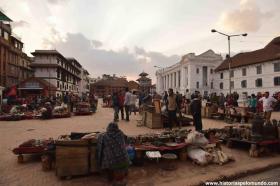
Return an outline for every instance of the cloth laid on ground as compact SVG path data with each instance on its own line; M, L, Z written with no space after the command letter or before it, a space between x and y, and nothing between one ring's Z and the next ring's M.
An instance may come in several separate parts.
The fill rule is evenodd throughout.
M109 124L105 133L99 135L97 142L97 162L100 169L109 169L113 170L120 169L127 169L129 165L129 159L126 148L125 141L125 136L116 123L113 122Z
M190 144L187 149L188 156L196 163L200 165L206 165L210 163L216 163L221 165L230 161L230 160L234 160L232 157L224 153L221 149L216 146L216 144L209 144L209 142L205 136L201 133L194 131L196 132L189 133L186 140L185 141Z

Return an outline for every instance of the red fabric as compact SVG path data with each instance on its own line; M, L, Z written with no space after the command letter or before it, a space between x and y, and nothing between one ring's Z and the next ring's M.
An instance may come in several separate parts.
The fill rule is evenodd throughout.
M17 94L17 89L15 85L13 86L12 86L7 94L7 96L16 96Z
M122 106L120 107L124 106L124 102L125 98L123 95L119 95L118 98L119 102L119 106Z
M159 146L149 145L135 145L135 149L140 150L153 150L158 151L173 150L177 150L183 148L189 144L186 143L180 143L175 146L169 147L171 146L161 146L157 147Z

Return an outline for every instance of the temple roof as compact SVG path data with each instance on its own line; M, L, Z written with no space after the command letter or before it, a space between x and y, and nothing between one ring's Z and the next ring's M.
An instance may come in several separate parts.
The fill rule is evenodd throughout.
M143 72L138 75L140 76L148 76L148 74L143 71Z

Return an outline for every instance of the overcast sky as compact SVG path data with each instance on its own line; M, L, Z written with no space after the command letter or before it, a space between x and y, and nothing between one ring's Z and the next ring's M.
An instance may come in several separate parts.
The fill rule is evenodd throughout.
M24 50L28 54L36 49L56 49L67 57L75 57L89 72L93 78L105 73L110 74L124 75L133 80L144 70L154 79L155 65L166 67L179 61L182 55L192 52L199 54L211 49L218 53L227 53L227 41L225 37L209 32L213 28L228 33L248 33L248 37L241 37L232 39L232 52L248 51L261 48L275 37L280 35L280 0L274 0L0 0L0 9L14 21L13 26L15 34L20 37L25 44Z

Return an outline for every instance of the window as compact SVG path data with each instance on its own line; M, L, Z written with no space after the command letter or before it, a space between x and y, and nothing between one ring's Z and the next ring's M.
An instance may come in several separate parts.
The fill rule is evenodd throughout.
M4 31L4 38L5 40L9 40L9 34L8 33Z
M213 74L213 69L210 69L210 73Z
M223 89L223 83L221 81L220 85L220 89Z
M196 83L196 88L199 89L199 82Z
M57 88L61 87L60 86L59 81L57 81Z
M196 71L197 74L199 74L199 68L197 68Z
M230 77L234 77L234 71L232 69L230 72Z
M211 82L211 89L213 89L213 82Z
M274 63L274 72L279 72L280 70L280 63Z
M220 79L223 79L223 73L220 73Z
M241 82L241 88L246 88L247 86L247 82L248 81L244 80L242 81Z
M276 77L274 77L274 84L275 86L279 86L280 84L280 76Z
M242 71L242 76L246 76L246 68L243 68Z
M262 80L263 79L260 78L256 79L255 83L256 85L256 87L262 87Z
M263 66L259 65L257 66L256 67L256 73L258 74L262 74L262 67Z
M231 81L230 83L230 87L233 88L234 88L234 81Z

